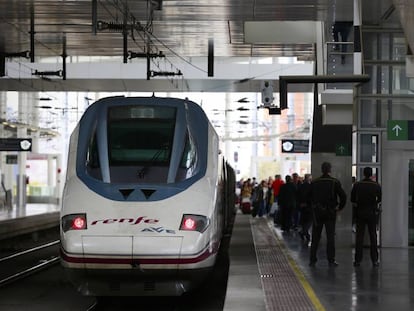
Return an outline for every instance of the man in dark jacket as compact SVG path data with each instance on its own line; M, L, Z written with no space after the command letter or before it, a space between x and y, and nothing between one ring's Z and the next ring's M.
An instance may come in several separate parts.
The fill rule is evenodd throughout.
M367 226L370 239L370 253L372 262L374 267L378 267L377 231L376 233L377 220L379 209L378 205L381 202L382 194L381 186L376 182L371 179L372 173L372 167L365 167L363 171L364 175L364 179L354 184L351 193L351 201L355 206L356 232L355 254L354 261L354 266L359 266L363 256L363 242L365 230L365 226Z
M346 195L338 179L330 176L331 170L331 165L328 161L321 164L322 175L318 178L314 179L311 185L309 193L312 206L313 218L312 237L310 255L310 266L314 266L317 260L317 251L323 227L325 225L327 244L327 258L330 266L335 268L338 264L335 260L335 235L336 213L344 208L346 203Z
M312 174L305 174L303 183L301 183L298 189L298 193L299 203L298 202L300 213L300 218L301 230L299 234L302 240L309 242L310 238L309 230L312 224L312 207L311 203L309 199L309 195L312 179Z
M285 176L285 184L281 185L280 189L278 203L279 201L279 206L281 213L281 227L282 231L288 233L292 226L292 213L296 206L296 188L294 184L290 175Z

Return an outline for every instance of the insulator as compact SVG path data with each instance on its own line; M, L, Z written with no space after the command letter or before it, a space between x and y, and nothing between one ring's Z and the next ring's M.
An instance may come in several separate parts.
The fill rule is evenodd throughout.
M106 30L117 32L123 32L124 28L124 24L115 21L107 22L102 21L98 21L97 24L97 28L99 31ZM127 28L131 28L131 25L127 25L126 24Z
M151 76L155 77L156 76L181 76L182 74L183 73L179 70L178 72L161 71L151 71Z

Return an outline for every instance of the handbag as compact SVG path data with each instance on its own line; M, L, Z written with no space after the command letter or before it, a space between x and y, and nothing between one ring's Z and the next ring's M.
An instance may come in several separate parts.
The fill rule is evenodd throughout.
M269 213L270 215L274 215L278 210L278 204L277 202L273 202L273 204L271 206Z

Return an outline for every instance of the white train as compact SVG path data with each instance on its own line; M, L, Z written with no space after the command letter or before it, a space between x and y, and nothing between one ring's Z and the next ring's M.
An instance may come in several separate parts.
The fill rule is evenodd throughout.
M190 100L171 98L143 97L112 97L99 100L87 109L71 136L69 150L67 171L61 209L61 262L70 280L82 294L95 296L138 295L180 295L197 287L208 275L215 263L223 234L230 229L234 210L235 175L232 169L220 154L218 136L201 107Z

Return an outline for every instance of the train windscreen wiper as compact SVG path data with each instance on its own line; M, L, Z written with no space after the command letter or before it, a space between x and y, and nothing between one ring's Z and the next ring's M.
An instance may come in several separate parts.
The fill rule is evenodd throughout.
M145 177L145 176L148 172L150 167L153 166L163 153L168 151L168 146L165 146L164 149L160 149L156 151L150 160L148 164L143 166L138 172L138 177L141 179Z

